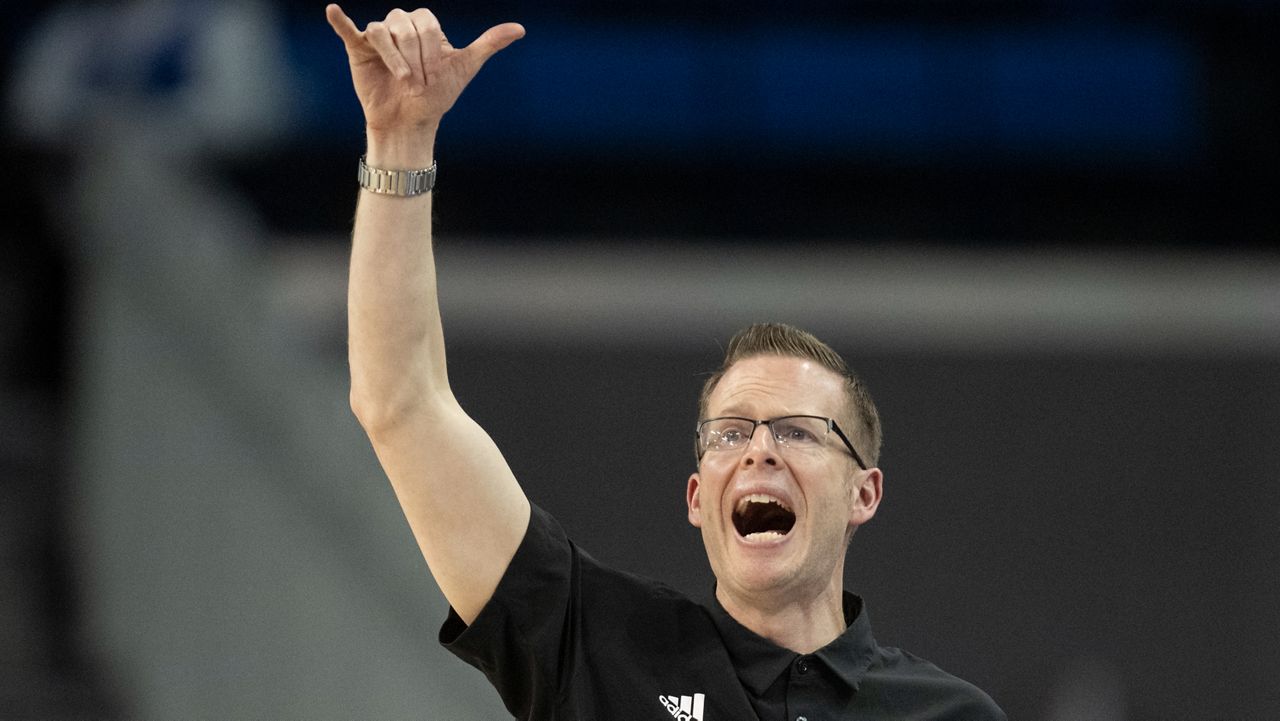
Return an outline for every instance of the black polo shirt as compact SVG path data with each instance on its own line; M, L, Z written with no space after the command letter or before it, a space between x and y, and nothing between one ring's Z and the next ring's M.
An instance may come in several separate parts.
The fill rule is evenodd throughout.
M906 652L876 644L861 598L845 593L844 610L848 627L841 636L812 654L798 655L744 628L717 604L705 608L665 585L603 566L572 544L552 516L534 506L527 533L492 598L469 628L451 609L439 639L451 651L489 677L511 714L528 720L639 721L836 721L872 719L1005 720L1005 714L979 689Z

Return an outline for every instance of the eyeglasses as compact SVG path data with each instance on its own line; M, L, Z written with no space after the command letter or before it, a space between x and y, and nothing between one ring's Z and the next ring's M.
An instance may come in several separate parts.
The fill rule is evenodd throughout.
M699 421L696 427L699 453L699 458L708 451L732 451L744 449L750 442L756 429L762 425L767 426L776 442L781 446L801 450L813 450L823 446L829 433L833 431L841 439L860 468L864 470L868 468L836 421L830 418L810 415L790 415L771 419L757 420L740 417L720 417Z

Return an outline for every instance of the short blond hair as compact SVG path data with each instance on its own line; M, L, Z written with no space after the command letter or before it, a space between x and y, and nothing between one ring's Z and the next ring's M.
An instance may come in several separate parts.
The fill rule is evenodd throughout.
M878 412L865 384L848 365L843 358L828 345L808 332L789 325L776 323L761 323L752 325L735 334L729 343L722 364L704 383L699 400L699 419L706 419L710 396L726 372L738 361L757 356L772 355L812 360L843 378L846 398L844 414L836 420L850 433L858 451L870 468L876 466L881 448L882 434Z

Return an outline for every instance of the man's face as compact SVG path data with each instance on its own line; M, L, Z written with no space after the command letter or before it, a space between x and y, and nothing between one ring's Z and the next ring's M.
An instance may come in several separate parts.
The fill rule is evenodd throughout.
M701 530L708 557L721 591L764 606L784 601L811 598L826 591L840 589L847 533L873 516L881 496L881 475L879 469L861 470L835 435L829 434L824 445L814 450L780 446L766 426L759 426L745 449L707 451L689 480L687 494L689 521ZM802 414L841 418L846 399L841 377L813 361L793 357L759 356L738 361L726 372L708 399L707 418L731 415L760 420Z

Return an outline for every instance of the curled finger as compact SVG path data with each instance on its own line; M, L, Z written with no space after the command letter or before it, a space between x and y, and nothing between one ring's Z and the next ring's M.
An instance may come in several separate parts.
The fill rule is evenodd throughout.
M422 42L417 29L409 14L396 8L387 16L386 23L392 39L400 54L410 69L410 77L413 82L420 85L425 85L426 76L424 70L421 50Z
M420 8L411 13L410 17L421 41L420 45L421 61L426 73L430 73L433 66L440 58L447 44L447 40L436 17L428 9Z
M376 21L369 24L365 31L365 36L369 42L378 53L386 67L398 78L404 80L411 77L413 72L393 40L390 31L382 21Z

